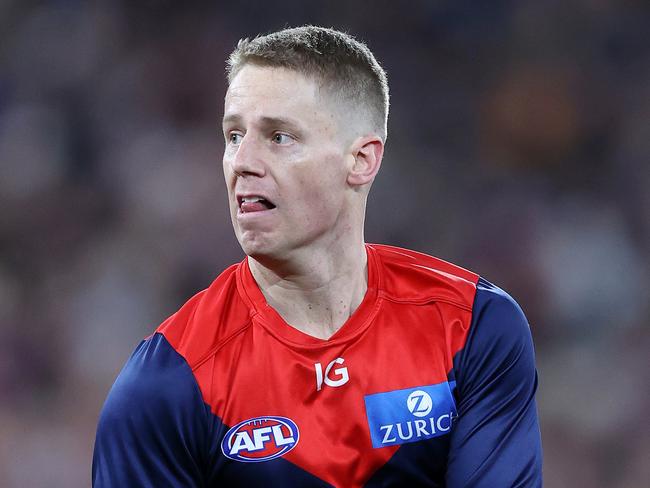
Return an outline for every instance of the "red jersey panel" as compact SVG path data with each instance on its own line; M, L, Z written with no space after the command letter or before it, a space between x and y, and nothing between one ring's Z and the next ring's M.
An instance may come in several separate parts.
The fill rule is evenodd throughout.
M520 486L538 486L541 452L534 401L536 378L527 322L512 300L473 273L427 255L388 246L368 245L368 289L363 301L347 322L327 341L311 337L288 325L266 302L249 269L247 259L231 267L160 326L155 335L140 346L119 377L103 411L98 432L93 469L96 486L118 479L111 472L110 462L119 463L145 486L162 482L180 486L283 485L355 487L400 485L455 486L509 486L505 480L521 479ZM143 403L142 422L162 430L136 436L126 429L121 415L146 382L157 383L146 391L161 391L157 404ZM135 455L117 447L119 432L142 445ZM515 433L516 440L506 446L498 437L504 429ZM517 442L531 446L531 455L520 456ZM167 467L163 459L174 456L183 459ZM174 396L173 389L182 383L184 390Z
M373 449L363 400L366 395L446 382L454 356L463 343L469 328L472 307L478 276L439 260L413 252L380 246L368 246L368 290L364 300L350 319L328 340L315 339L288 325L266 302L251 274L246 260L223 274L207 292L158 329L186 360L194 372L205 401L226 425L232 426L246 420L267 416L289 417L298 427L300 438L297 445L283 458L335 486L362 486L377 469L385 463L400 446ZM333 386L317 383L328 364L341 359L339 370L346 371L346 383Z

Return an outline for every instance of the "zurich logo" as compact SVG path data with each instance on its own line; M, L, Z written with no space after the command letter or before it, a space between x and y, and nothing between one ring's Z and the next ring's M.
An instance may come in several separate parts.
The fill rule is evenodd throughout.
M430 413L433 407L432 399L429 394L421 390L416 390L409 395L407 399L407 406L409 410L414 416L419 417L424 417Z
M364 397L369 430L373 447L378 448L425 440L449 434L458 415L453 392L455 385L454 381L444 382L385 392L373 393Z
M282 456L294 448L299 440L299 431L295 422L288 418L276 416L263 416L242 421L228 430L221 443L221 448L224 455L230 459L243 462L259 462L271 460Z

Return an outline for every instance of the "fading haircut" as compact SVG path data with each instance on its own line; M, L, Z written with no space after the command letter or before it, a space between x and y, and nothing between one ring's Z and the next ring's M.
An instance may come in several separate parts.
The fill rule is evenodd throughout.
M295 28L286 29L250 39L241 39L227 60L227 75L229 85L241 69L248 64L266 67L279 67L292 70L314 79L334 97L355 107L347 113L360 113L385 142L387 135L387 123L389 107L389 94L386 73L367 46L350 35L333 29L308 25Z

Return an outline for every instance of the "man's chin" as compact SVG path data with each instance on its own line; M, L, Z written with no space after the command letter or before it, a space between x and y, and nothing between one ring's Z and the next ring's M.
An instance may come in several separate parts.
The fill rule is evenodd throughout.
M290 258L291 253L276 243L265 243L258 241L253 242L246 242L240 243L243 251L250 258L267 268L272 269L283 266Z
M267 259L273 259L278 252L277 243L269 242L269 239L263 239L259 238L249 239L244 238L240 239L240 245L245 254L259 261Z

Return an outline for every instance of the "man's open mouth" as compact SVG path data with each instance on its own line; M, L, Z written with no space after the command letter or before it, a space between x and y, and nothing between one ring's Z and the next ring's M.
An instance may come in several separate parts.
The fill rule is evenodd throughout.
M242 213L246 213L257 212L274 209L276 207L272 202L267 199L260 196L242 196L238 198L239 208Z

